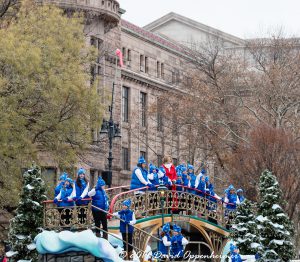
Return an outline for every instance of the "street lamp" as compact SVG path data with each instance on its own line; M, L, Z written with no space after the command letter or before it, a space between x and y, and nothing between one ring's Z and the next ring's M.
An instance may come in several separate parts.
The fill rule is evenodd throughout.
M115 138L121 138L121 131L119 125L120 124L115 123L113 119L113 107L114 91L115 83L113 83L111 104L109 108L110 116L109 120L103 120L102 127L101 125L100 135L108 135L109 143L109 148L108 163L107 182L109 188L111 187L112 173L112 168L113 154L112 156L113 140Z
M157 189L159 193L160 197L160 204L162 211L162 225L164 225L164 205L166 198L166 191L169 189L164 185L162 184L158 186Z

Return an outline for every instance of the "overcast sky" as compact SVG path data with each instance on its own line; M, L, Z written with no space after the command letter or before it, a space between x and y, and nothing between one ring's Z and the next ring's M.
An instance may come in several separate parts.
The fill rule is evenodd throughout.
M119 0L121 7L126 10L123 18L139 26L143 26L161 17L170 12L174 12L220 30L242 38L264 37L269 29L282 27L289 35L300 36L300 0Z

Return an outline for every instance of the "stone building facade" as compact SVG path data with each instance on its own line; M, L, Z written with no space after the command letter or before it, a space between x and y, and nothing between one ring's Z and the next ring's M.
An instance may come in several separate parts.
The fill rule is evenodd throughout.
M182 80L185 76L187 58L181 46L183 39L187 39L186 32L194 34L197 40L204 39L203 35L215 35L217 31L205 26L195 28L196 22L172 13L152 23L144 28L139 27L121 18L123 11L116 0L104 0L98 1L94 0L60 1L42 0L46 2L56 4L68 12L72 12L76 10L82 10L86 12L86 24L84 32L88 44L94 45L100 52L92 73L99 80L98 91L102 98L106 110L105 119L109 116L108 107L110 103L112 87L114 82L113 111L114 121L120 125L122 138L114 138L113 147L113 185L124 185L129 184L131 177L131 172L141 154L150 162L160 166L164 154L171 154L175 163L187 160L187 154L181 145L185 143L185 138L178 133L171 131L172 127L164 124L159 111L159 97L167 92L170 96L175 92L183 92ZM86 167L93 185L99 175L108 169L108 141L107 136L99 135L100 125L98 130L94 130L93 139L95 141L78 161L78 165L69 171L75 176L75 171L79 166ZM61 172L46 154L40 157L44 172L44 177L51 188ZM233 36L223 33L220 36L233 45L241 45L243 41ZM124 67L117 66L115 52L118 47L124 54ZM184 25L184 32L179 29ZM181 32L176 37L175 31Z

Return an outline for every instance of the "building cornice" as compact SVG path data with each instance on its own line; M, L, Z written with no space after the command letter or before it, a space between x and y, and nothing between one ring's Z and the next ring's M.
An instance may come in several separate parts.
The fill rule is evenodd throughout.
M178 14L173 12L170 13L162 17L143 27L144 29L152 32L157 28L173 20L187 25L194 28L198 30L212 35L221 37L222 38L235 44L241 45L245 45L245 40L217 29L206 25L191 19Z
M124 68L122 68L121 73L122 78L125 79L126 79L140 83L141 85L145 85L150 87L159 89L165 91L173 91L183 93L187 93L174 85L170 85L161 81L153 79L153 78L149 76L149 77L139 74L131 70Z

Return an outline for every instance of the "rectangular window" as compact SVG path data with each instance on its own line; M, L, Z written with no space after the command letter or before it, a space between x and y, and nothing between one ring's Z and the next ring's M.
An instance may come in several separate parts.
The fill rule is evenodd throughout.
M157 155L157 165L159 168L162 164L162 155Z
M176 82L176 74L173 70L172 72L172 84L175 84Z
M140 151L140 156L143 157L147 162L147 155L145 151Z
M173 161L173 165L176 166L178 165L178 159L177 158L173 158L172 161Z
M131 51L132 50L128 49L127 54L127 60L130 61L131 61Z
M127 51L127 66L130 67L131 65L131 51L129 48Z
M90 41L91 46L97 47L97 45L96 38L91 36Z
M162 107L163 103L162 105L162 101L163 100L159 99L157 101L157 131L161 131L159 132L163 131L163 118L162 109L163 109Z
M123 170L130 170L130 163L129 152L128 148L126 148L122 147L122 164Z
M97 75L101 75L102 69L101 71L101 66L99 64L97 67Z
M123 122L128 122L129 120L129 88L125 87L123 87L122 96L122 118Z
M165 78L164 69L164 65L165 64L161 63L161 78L164 79Z
M101 51L103 47L103 40L102 39L98 39L97 44L98 42L98 48L97 46L99 52L100 51Z
M146 119L147 103L146 105L147 101L146 100L147 94L142 92L140 94L141 111L141 123L142 127L145 127L147 122Z
M157 61L157 67L156 65L157 74L157 78L161 77L160 76L160 63L161 62Z
M125 62L126 58L126 48L124 47L122 49L123 59Z
M149 72L149 68L148 61L149 61L148 57L145 57L145 73L148 73Z
M144 72L144 56L142 55L140 55L140 71L143 72Z

